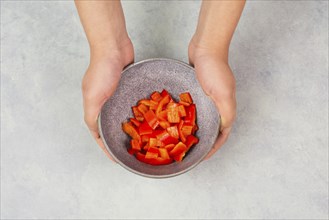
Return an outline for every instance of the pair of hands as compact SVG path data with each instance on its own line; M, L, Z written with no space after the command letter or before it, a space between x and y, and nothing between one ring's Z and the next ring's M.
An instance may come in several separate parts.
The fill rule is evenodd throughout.
M84 109L84 119L93 136L98 144L110 159L114 161L110 154L106 149L100 137L98 130L97 118L103 105L106 101L114 92L120 79L122 70L134 60L134 50L130 38L119 45L104 52L100 50L92 50L90 64L83 79L82 86ZM210 158L226 141L230 133L236 113L235 84L235 79L227 61L227 57L221 55L206 48L201 45L194 43L192 40L189 46L189 61L195 68L197 78L206 94L210 96L216 105L221 116L221 130L217 140L212 149L205 159Z

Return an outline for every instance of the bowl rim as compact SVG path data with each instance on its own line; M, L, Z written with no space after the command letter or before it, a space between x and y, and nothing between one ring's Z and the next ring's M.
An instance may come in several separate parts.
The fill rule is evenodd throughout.
M208 150L199 160L192 165L188 167L187 168L175 173L162 175L153 175L140 172L134 169L133 169L122 162L113 154L106 142L102 131L101 121L102 111L102 107L101 110L98 116L97 122L98 124L98 128L101 139L106 149L115 161L117 163L123 167L131 172L139 175L145 177L156 179L160 179L174 177L182 174L187 172L191 170L202 162L204 159L213 148L213 147ZM147 59L136 62L129 65L125 68L123 70L121 73L122 74L129 69L137 65L144 63L156 61L172 61L185 66L195 71L195 69L190 65L182 61L174 59L168 58L149 58L151 59ZM221 124L221 117L219 112L218 111L217 107L216 107L219 120L218 125L216 131L219 135ZM213 99L210 96L205 93L203 89L202 89L206 97L208 97L213 103ZM216 140L213 144L213 146L216 142Z

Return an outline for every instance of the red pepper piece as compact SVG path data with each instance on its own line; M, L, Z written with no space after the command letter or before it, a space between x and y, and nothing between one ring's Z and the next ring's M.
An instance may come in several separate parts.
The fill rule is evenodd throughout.
M145 135L141 135L141 139L142 143L146 143L147 142L148 143L150 138L151 138L152 135L151 134L147 134Z
M173 123L179 123L180 121L179 112L178 114L178 109L176 108L169 108L167 114L168 122Z
M175 144L178 143L178 139L175 138L169 135L170 134L166 131L164 131L162 132L156 136L158 140L159 140L165 145L171 144Z
M164 110L162 111L157 114L158 119L162 121L167 121L167 110Z
M163 148L159 148L158 151L159 149L160 156L161 158L166 159L170 159L169 153L168 153L167 149Z
M191 104L190 106L186 107L186 114L187 114L184 121L185 121L185 125L186 124L194 126L195 125L196 115L196 109L195 104Z
M148 107L147 106L143 104L139 104L137 107L137 108L143 115L148 111Z
M159 103L153 100L143 99L139 101L138 104L143 104L148 107L157 105Z
M200 140L196 137L192 135L190 135L186 137L186 141L185 143L188 149L189 150L193 145L198 143L199 141Z
M130 141L131 147L134 151L135 150L140 151L141 149L141 142L139 140L133 139Z
M161 93L161 96L164 97L170 94L166 91L168 90L163 89Z
M167 149L168 153L169 152L175 147L175 144L169 144L163 147L166 149Z
M185 107L182 105L180 105L177 107L178 111L180 117L185 117L186 115Z
M164 165L169 164L173 161L170 157L170 159L165 159L160 157L156 158L151 158L149 159L145 158L145 155L139 152L136 154L136 158L140 161L151 165Z
M174 102L169 102L166 107L167 109L174 108L178 107L178 104Z
M183 101L179 101L179 105L180 104L184 106L190 106L190 103L184 102Z
M185 153L187 149L187 147L184 143L180 142L177 144L176 145L170 152L169 151L170 156L175 157L173 156L177 156L182 153Z
M156 91L152 93L150 97L151 97L151 99L157 102L159 102L162 98L161 94L158 92Z
M135 107L132 107L132 110L135 118L139 121L143 121L144 119L143 114L138 110L137 106L133 106Z
M181 93L179 96L181 101L186 102L191 104L192 102L193 104L193 101L191 97L190 93L186 92L187 93Z
M131 122L126 122L122 124L122 128L125 133L126 133L134 139L140 140L141 139L139 134L138 133L136 129Z
M144 121L139 127L139 135L146 135L151 134L153 133L153 129L151 128L147 122L148 121Z
M156 147L157 145L157 139L155 138L150 138L149 141L149 146L152 147Z
M160 125L163 129L168 129L166 128L170 127L170 123L166 121L160 121L160 123L159 121Z
M151 158L157 158L159 154L159 152L158 148L149 146L149 147L146 153L145 157L146 159Z
M176 125L174 126L169 127L168 126L167 131L170 135L171 136L177 139L179 138L179 135L177 126Z
M182 129L184 122L185 121L181 120L178 126L178 131L180 140L184 143L185 143L186 139L182 132Z
M136 119L134 118L130 118L130 121L137 127L139 127L141 123Z
M192 132L193 126L189 125L183 125L182 130L181 128L182 132L182 133L185 137L192 134Z
M177 162L181 162L184 156L185 156L185 152L182 152L181 154L174 156L173 155L173 159Z
M198 127L196 123L193 127L192 132L192 134L196 134L195 133L198 129Z
M158 106L156 112L157 116L163 109L164 105L168 104L170 100L170 96L169 95L165 95L167 96L164 96L158 104Z
M146 120L150 127L154 130L159 124L159 122L156 116L152 110L147 111L144 115L145 120Z

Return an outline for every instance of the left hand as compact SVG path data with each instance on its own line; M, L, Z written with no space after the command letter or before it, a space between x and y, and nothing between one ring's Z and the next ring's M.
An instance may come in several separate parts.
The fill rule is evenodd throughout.
M228 139L232 126L236 116L236 108L235 85L235 79L227 61L227 57L221 55L220 52L209 50L205 48L199 47L191 42L189 46L189 62L195 67L196 75L205 93L211 97L217 107L221 117L221 126L219 135L212 149L205 158L205 160L210 158Z

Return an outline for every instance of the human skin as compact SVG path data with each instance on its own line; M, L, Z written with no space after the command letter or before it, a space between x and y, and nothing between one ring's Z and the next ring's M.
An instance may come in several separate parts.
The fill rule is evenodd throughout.
M101 139L98 131L97 118L102 106L105 102L114 92L117 87L123 68L134 61L134 51L132 43L127 33L123 11L120 1L80 1L76 0L75 3L90 46L90 63L88 68L82 81L82 88L84 108L84 119L93 137L109 158L113 159L106 149ZM197 27L189 45L188 51L189 61L195 68L197 77L205 93L209 95L215 103L221 116L221 129L217 140L214 146L205 159L210 158L226 141L230 133L236 114L235 83L234 76L228 64L228 58L229 46L235 29L237 25L245 3L244 0L240 1L203 1L201 6L199 18Z

